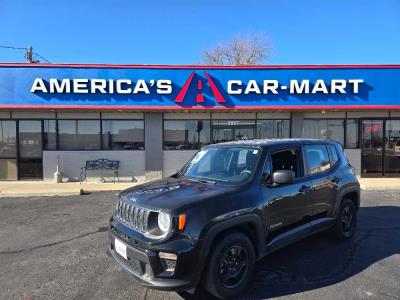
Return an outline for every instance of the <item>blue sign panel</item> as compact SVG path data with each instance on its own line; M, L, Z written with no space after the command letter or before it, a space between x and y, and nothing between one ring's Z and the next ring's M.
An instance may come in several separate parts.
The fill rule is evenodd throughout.
M208 109L222 110L227 109L338 109L365 108L400 108L400 66L266 66L244 67L158 66L36 65L18 64L0 64L0 108L70 108L166 110L189 109L195 110Z

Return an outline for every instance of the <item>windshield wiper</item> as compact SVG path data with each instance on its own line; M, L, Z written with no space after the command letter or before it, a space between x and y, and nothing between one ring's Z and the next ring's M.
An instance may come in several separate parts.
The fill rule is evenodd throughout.
M211 184L216 184L216 181L209 180L205 179L195 178L187 178L191 181L194 181L199 182Z
M209 180L203 179L199 179L200 182L212 184L216 184L216 181Z

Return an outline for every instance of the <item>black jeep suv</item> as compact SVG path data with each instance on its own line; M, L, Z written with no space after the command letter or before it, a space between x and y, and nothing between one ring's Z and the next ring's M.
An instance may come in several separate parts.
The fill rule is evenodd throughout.
M283 140L260 140L233 142L207 146L201 149L181 170L171 177L137 186L121 192L114 216L109 220L110 255L142 284L148 287L163 290L194 291L200 281L211 294L222 299L231 297L243 291L251 279L256 260L280 248L318 232L329 229L339 239L351 238L356 230L357 212L360 202L360 188L353 168L349 163L340 144L332 141L287 139Z

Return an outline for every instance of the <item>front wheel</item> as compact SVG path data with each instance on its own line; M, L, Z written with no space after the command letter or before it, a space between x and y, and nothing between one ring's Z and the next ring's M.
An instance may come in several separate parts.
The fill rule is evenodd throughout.
M255 253L253 245L250 239L244 234L240 232L232 232L218 240L213 249L207 267L203 282L206 290L217 298L224 299L232 297L237 295L244 291L252 277L254 271L255 261Z
M356 230L357 224L357 210L354 204L354 202L349 199L344 199L341 204L338 214L335 226L333 230L336 237L342 240L351 238L354 234Z

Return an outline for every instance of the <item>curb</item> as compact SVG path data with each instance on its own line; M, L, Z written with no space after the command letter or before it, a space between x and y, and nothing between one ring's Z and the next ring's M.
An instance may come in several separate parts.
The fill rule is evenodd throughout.
M118 193L122 190L85 190L81 189L77 191L55 192L26 192L18 193L11 192L13 193L4 192L4 193L0 191L0 199L3 198L7 198L28 197L44 197L65 196L75 196L84 195L92 193L107 192L111 192Z
M46 193L42 192L38 193L1 193L0 191L0 198L8 198L27 197L44 197L63 196L69 196L80 195L80 193L78 192L62 192Z
M395 186L391 187L361 187L360 186L361 190L366 191L400 191L400 187L398 186Z

